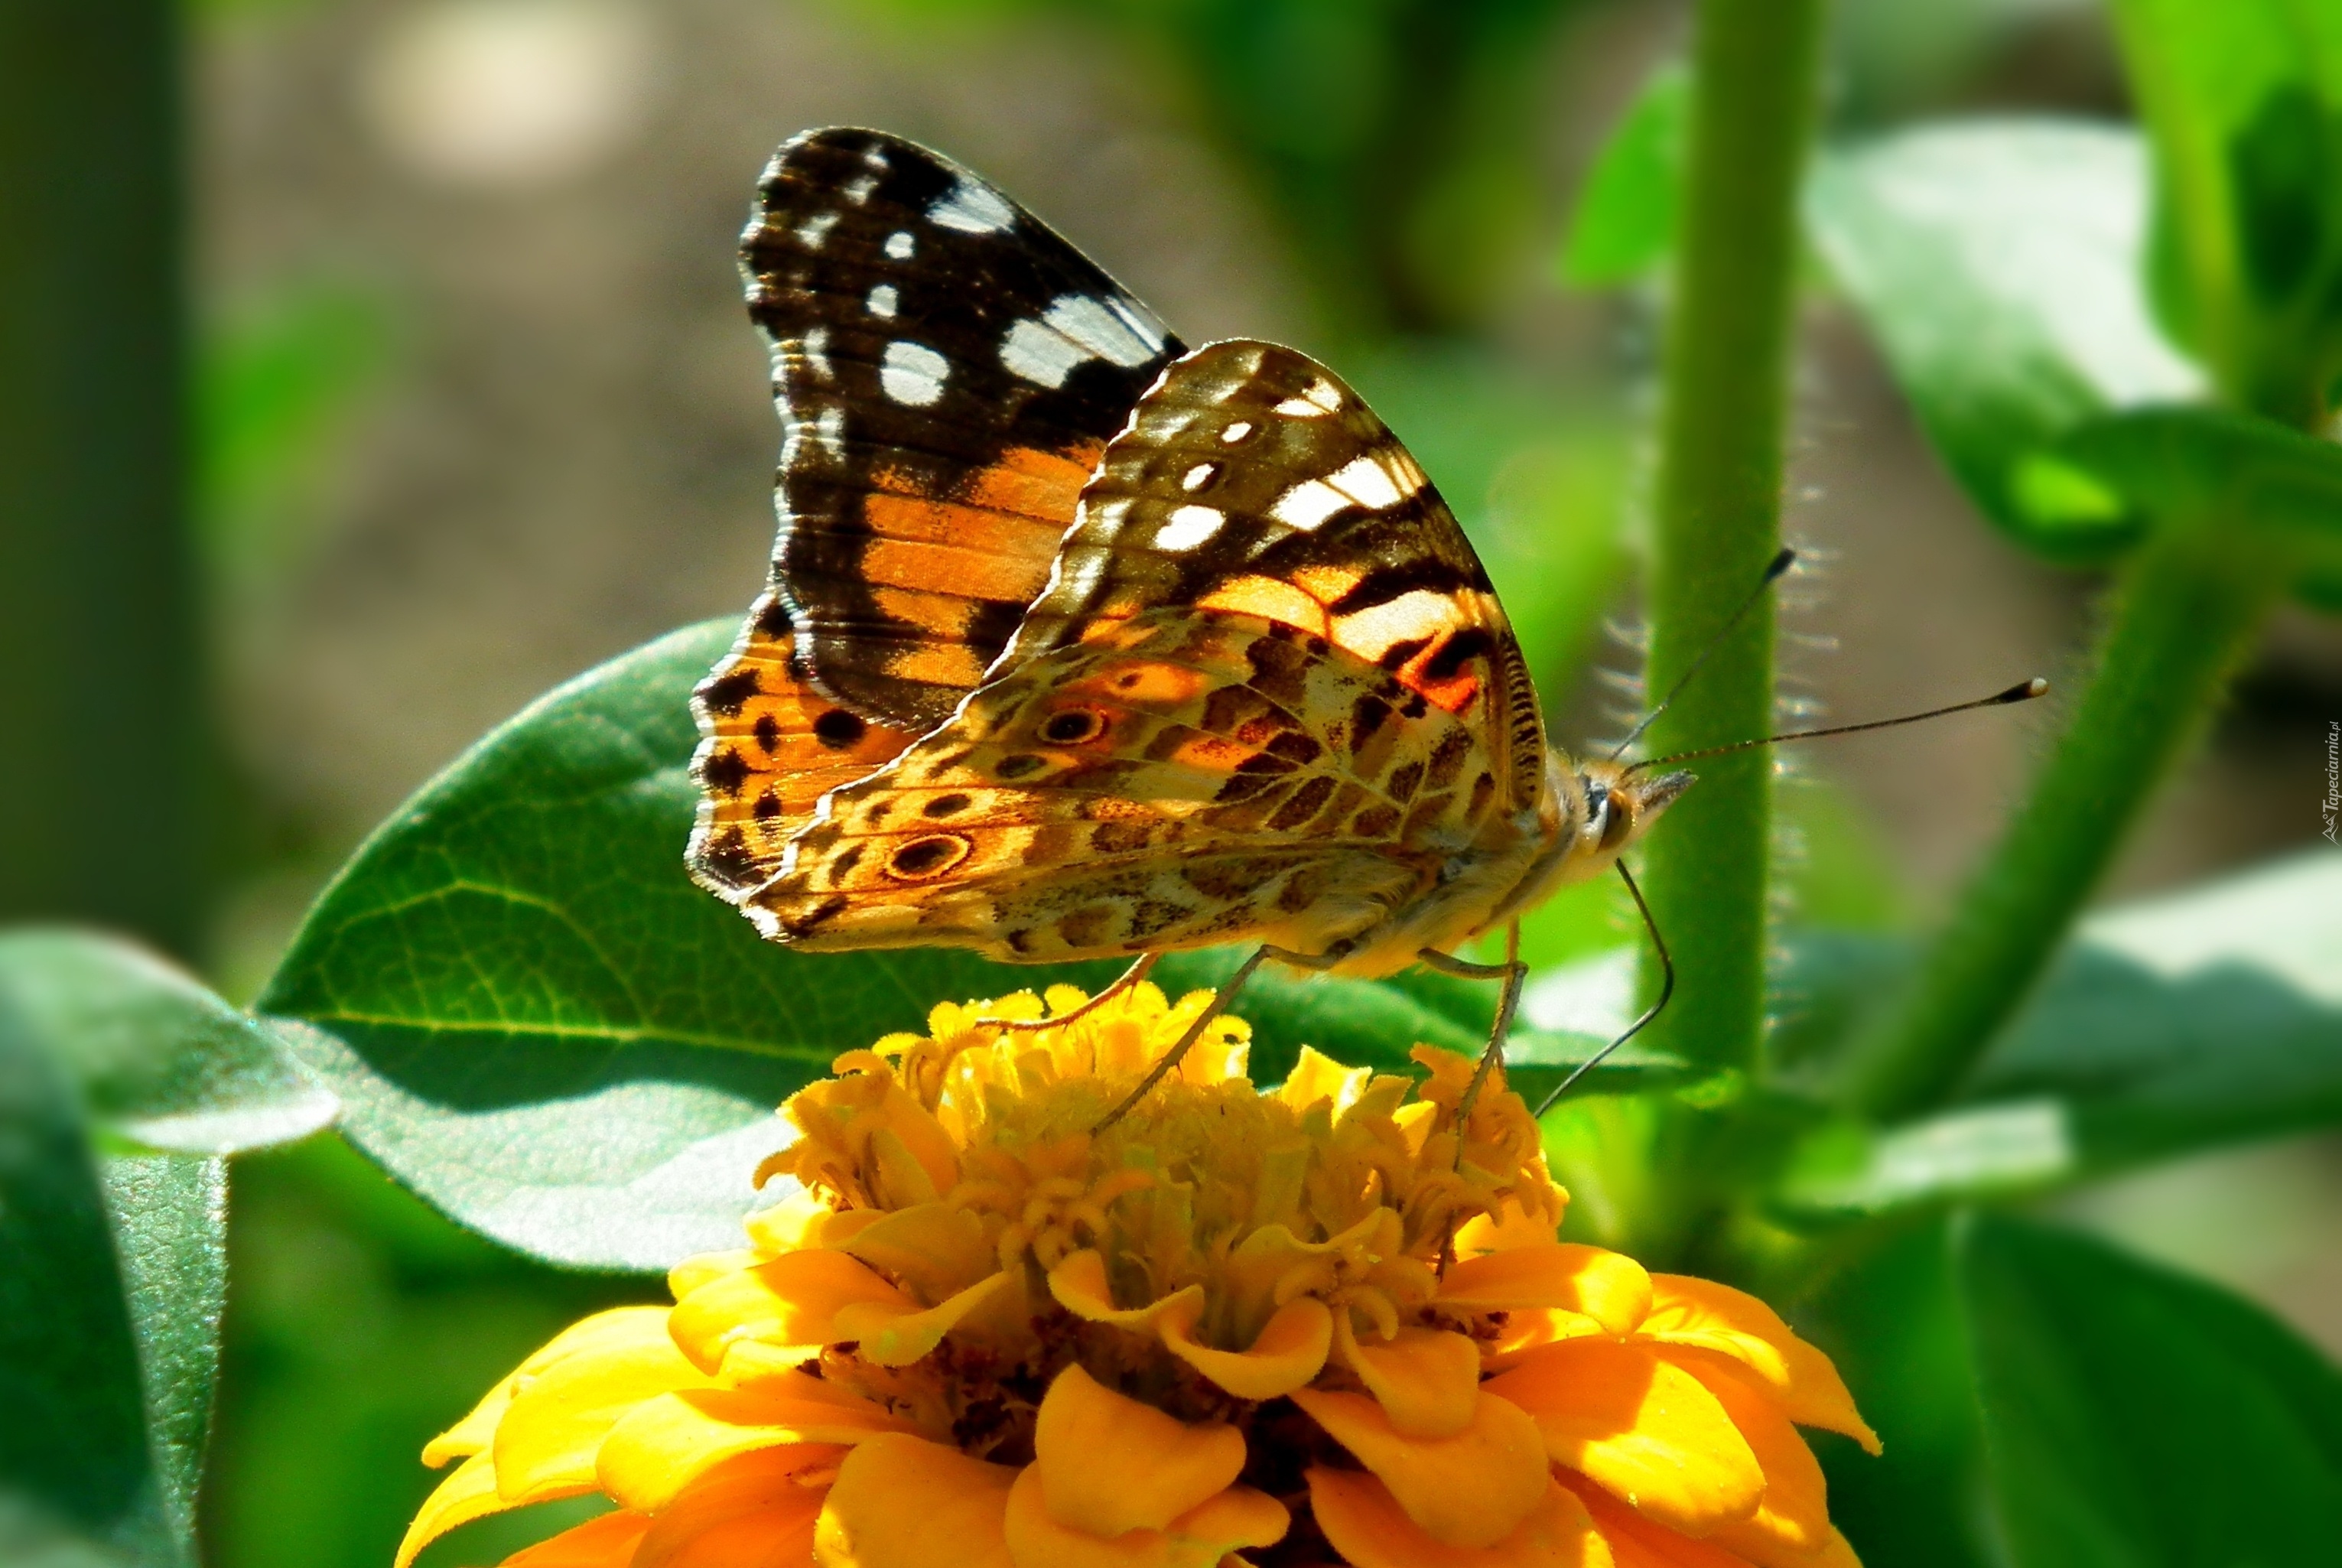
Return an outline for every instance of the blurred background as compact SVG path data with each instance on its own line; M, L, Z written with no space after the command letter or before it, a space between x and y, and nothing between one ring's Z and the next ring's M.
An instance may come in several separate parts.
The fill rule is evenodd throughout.
M374 823L479 734L553 684L679 624L741 613L763 582L778 431L732 257L754 179L776 142L810 125L871 124L917 138L980 170L1099 260L1195 342L1246 335L1303 345L1354 380L1419 455L1478 542L1534 659L1557 737L1615 736L1632 701L1636 542L1660 303L1652 285L1587 294L1558 281L1572 197L1618 113L1684 40L1686 6L1661 0L193 0L148 64L184 74L184 125L156 123L130 155L185 171L185 201L190 289L155 318L193 343L188 516L109 546L136 556L135 592L92 570L88 602L37 605L0 687L136 683L150 785L135 864L89 865L20 782L0 917L66 913L138 927L241 1000L263 980L310 897ZM455 1231L330 1138L238 1164L226 1379L205 1522L216 1564L382 1564L429 1480L415 1452L522 1354L586 1308L654 1294L653 1282L556 1275ZM1855 320L1816 275L1804 316L1787 531L1808 564L1785 586L1786 675L1796 717L1872 718L2072 670L2096 584L2024 557L1980 521L1930 454ZM1830 744L1793 761L1797 918L1875 929L1927 921L2020 787L2039 722L1992 714ZM1945 114L2127 115L2106 19L2089 0L1843 0L1835 25L1827 135L1851 139ZM2231 708L2138 834L2107 895L2137 897L2313 843L2327 719L2342 713L2342 631L2287 611L2243 676ZM2087 1193L2066 1212L2251 1293L2342 1354L2342 1148L2311 1140L2234 1153ZM542 1518L458 1534L425 1563L492 1561ZM5 745L80 747L74 720L24 702ZM40 557L28 516L4 521L19 563ZM135 667L98 679L114 644L136 645ZM69 871L43 884L35 860L63 846Z

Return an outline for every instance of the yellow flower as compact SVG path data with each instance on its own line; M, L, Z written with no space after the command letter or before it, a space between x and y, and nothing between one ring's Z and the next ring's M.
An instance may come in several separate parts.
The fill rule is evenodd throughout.
M537 1353L424 1453L427 1464L464 1460L420 1510L396 1563L471 1518L538 1501L599 1492L616 1508L507 1560L528 1568L1212 1568L1227 1562L1388 1568L1854 1568L1854 1554L1827 1522L1821 1473L1795 1427L1816 1424L1877 1444L1828 1361L1749 1295L1555 1238L1564 1205L1520 1098L1486 1093L1461 1133L1453 1124L1473 1063L1418 1046L1423 1082L1342 1067L1310 1051L1281 1088L1261 1093L1245 1076L1246 1024L1221 1017L1173 1075L1123 1119L1097 1125L1206 1004L1140 985L1059 1026L1003 1030L1073 1012L1077 991L934 1009L927 1036L891 1035L784 1106L798 1136L758 1174L780 1199L747 1221L747 1248L685 1261L669 1276L676 1306L620 1308L580 1322Z

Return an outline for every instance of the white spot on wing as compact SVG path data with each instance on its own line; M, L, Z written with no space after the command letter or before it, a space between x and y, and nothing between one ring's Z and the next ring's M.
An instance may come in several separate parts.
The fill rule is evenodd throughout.
M824 325L811 328L802 340L802 356L818 380L828 384L833 378L833 371L826 355L829 330Z
M865 149L862 161L869 169L883 172L890 166L885 152L880 146L874 145Z
M1156 534L1154 542L1156 549L1167 552L1184 552L1191 550L1211 538L1226 522L1225 514L1216 509L1189 504L1175 509Z
M1215 463L1206 462L1195 464L1186 472L1181 482L1183 490L1191 493L1197 491L1209 483L1217 473L1219 465Z
M951 192L928 207L928 219L942 226L969 233L995 233L1012 227L1016 220L1016 209L1003 195L980 183L963 176Z
M1322 480L1308 480L1291 487L1277 498L1269 508L1268 516L1291 527L1307 531L1315 530L1334 514L1356 504L1355 499Z
M1116 298L1071 294L1057 296L1039 320L1023 319L1013 325L1001 347L1002 365L1020 377L1050 388L1061 387L1073 368L1087 358L1102 358L1126 368L1142 365L1160 352L1166 337L1158 328Z
M1022 379L1050 388L1061 387L1073 368L1090 355L1087 351L1039 320L1026 318L1015 322L1001 346L1000 356L1004 367Z
M1149 355L1161 351L1168 339L1168 328L1142 306L1120 297L1108 296L1104 303L1135 334L1148 345Z
M1337 412L1341 405L1340 394L1332 383L1321 377L1315 380L1300 395L1287 399L1276 405L1274 412L1294 417L1313 418Z
M828 233L839 222L839 215L834 211L825 211L811 215L795 230L796 237L808 248L817 250L821 248Z
M891 258L898 260L908 259L914 254L916 242L913 235L907 231L897 231L890 235L884 246L886 254Z
M869 315L881 318L892 318L896 315L898 296L896 288L891 285L881 284L872 287L866 301L866 308Z
M830 404L820 410L812 425L812 434L816 442L836 462L843 463L846 458L844 439L845 410L841 404Z
M866 174L858 176L843 187L843 193L846 199L857 205L864 204L875 190L878 182L875 175Z
M1374 454L1362 454L1328 477L1326 482L1371 510L1393 506L1415 492L1417 486L1411 483L1402 488L1398 476L1394 475Z
M906 341L896 341L886 345L880 370L882 390L892 400L911 406L926 407L938 402L943 394L949 365L944 355L928 346Z
M1145 363L1161 349L1162 336L1143 330L1127 311L1118 309L1119 302L1088 295L1066 295L1055 300L1044 316L1047 325L1092 354L1126 368Z
M1224 444L1234 444L1246 439L1253 431L1255 427L1251 422L1239 420L1231 424L1221 432L1220 439Z

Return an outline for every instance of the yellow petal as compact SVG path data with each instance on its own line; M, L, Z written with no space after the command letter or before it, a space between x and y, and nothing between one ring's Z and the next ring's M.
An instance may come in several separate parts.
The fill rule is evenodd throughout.
M765 1195L773 1200L768 1206L749 1214L744 1223L752 1246L769 1256L817 1244L817 1228L835 1213L828 1203L809 1191L796 1176L779 1176L766 1185Z
M1694 1535L1706 1535L1726 1523L1753 1515L1764 1493L1766 1474L1717 1398L1695 1377L1660 1358L1648 1345L1589 1336L1545 1347L1485 1385L1490 1393L1511 1401L1530 1413L1553 1461L1582 1473L1649 1517Z
M1134 1529L1107 1538L1069 1527L1054 1517L1035 1466L1019 1475L1011 1492L1004 1527L1014 1568L1212 1568L1233 1552L1276 1543L1290 1526L1287 1513L1275 1499L1248 1487L1233 1487L1221 1491L1157 1529Z
M1477 1403L1481 1353L1476 1342L1462 1333L1413 1327L1402 1328L1391 1342L1357 1338L1346 1310L1335 1315L1336 1357L1355 1373L1383 1408L1396 1432L1410 1438L1452 1437L1470 1424Z
M1749 1519L1726 1525L1714 1533L1712 1539L1765 1568L1805 1568L1833 1539L1827 1515L1826 1481L1818 1463L1799 1433L1767 1392L1716 1358L1697 1354L1678 1363L1713 1393L1748 1443L1764 1473L1767 1485L1756 1513ZM1662 1348L1662 1359L1676 1359Z
M1095 1249L1085 1249L1069 1254L1049 1272L1047 1282L1052 1296L1068 1311L1086 1321L1106 1323L1141 1333L1152 1333L1158 1319L1170 1313L1187 1313L1191 1317L1199 1315L1206 1297L1202 1285L1191 1285L1140 1308L1120 1309L1115 1306L1104 1256Z
M1016 1469L978 1461L944 1445L906 1435L886 1435L862 1443L845 1461L821 1510L816 1532L815 1561L828 1568L1013 1568L1003 1529L1009 1491L1018 1473Z
M1301 1388L1290 1397L1386 1485L1405 1513L1436 1540L1451 1546L1485 1548L1504 1538L1542 1502L1547 1490L1548 1463L1535 1423L1516 1406L1484 1393L1477 1400L1472 1425L1452 1438L1412 1440L1395 1432L1379 1404L1364 1395Z
M1349 1069L1304 1044L1295 1067L1283 1084L1269 1096L1300 1113L1320 1100L1329 1102L1336 1114L1348 1108L1370 1083L1373 1074L1370 1068Z
M1797 1336L1762 1300L1727 1286L1686 1275L1654 1275L1655 1296L1649 1316L1637 1331L1643 1337L1714 1351L1740 1362L1775 1391L1789 1418L1797 1424L1821 1427L1852 1436L1874 1455L1882 1450L1877 1435L1860 1417L1851 1395L1827 1355Z
M1054 1523L1093 1536L1113 1537L1136 1529L1156 1531L1233 1484L1246 1462L1246 1440L1235 1428L1222 1423L1192 1426L1098 1383L1077 1363L1057 1373L1036 1413L1035 1473Z
M742 1454L708 1472L656 1516L626 1568L758 1568L766 1565L811 1563L815 1524L828 1485L804 1485L799 1476L820 1466L809 1456L842 1455L844 1450L817 1450L806 1444Z
M796 1386L767 1384L754 1390L696 1390L662 1397L640 1405L615 1428L602 1445L595 1478L601 1488L622 1505L652 1513L663 1508L696 1478L738 1453L790 1444L851 1445L880 1434L910 1431L908 1424L876 1405L819 1380L799 1374Z
M702 1286L721 1277L765 1261L762 1254L750 1247L693 1255L674 1265L668 1272L667 1283L670 1293L677 1302Z
M1162 1344L1217 1386L1238 1398L1258 1401L1282 1396L1305 1387L1323 1369L1331 1342L1333 1315L1324 1303L1312 1296L1296 1297L1275 1312L1249 1348L1242 1352L1224 1352L1203 1344L1192 1336L1203 1305L1200 1295L1187 1307L1165 1313L1156 1325Z
M492 1443L495 1428L524 1380L555 1362L587 1350L620 1343L656 1341L666 1337L667 1308L652 1305L616 1308L596 1313L569 1326L522 1363L513 1374L500 1382L463 1420L433 1440L423 1451L423 1463L435 1468L452 1458L485 1450Z
M626 1332L610 1333L529 1375L496 1428L493 1449L500 1492L507 1502L530 1502L556 1491L573 1491L594 1483L597 1451L613 1428L641 1404L678 1390L708 1387L714 1382L687 1361L670 1338L645 1338L632 1325Z
M994 1248L986 1243L982 1221L970 1211L937 1202L887 1213L843 1243L839 1248L907 1287L925 1302L937 1303L1000 1268Z
M1746 1560L1711 1541L1690 1537L1639 1514L1605 1491L1580 1477L1571 1477L1565 1482L1588 1510L1617 1568L1751 1568ZM1813 1563L1809 1568L1859 1568L1859 1564L1845 1564L1831 1561Z
M1313 1514L1327 1540L1353 1568L1613 1568L1612 1558L1581 1499L1548 1479L1546 1496L1507 1535L1488 1546L1471 1550L1446 1544L1426 1534L1404 1511L1379 1480L1363 1473L1313 1467L1306 1473Z
M882 1366L906 1366L925 1357L963 1320L1018 1286L1016 1276L998 1271L926 1311L907 1310L884 1303L852 1303L840 1308L833 1321L832 1332L837 1341L857 1341L860 1360Z
M1561 1311L1592 1318L1607 1333L1634 1333L1652 1306L1653 1276L1625 1255L1584 1244L1548 1242L1460 1259L1446 1271L1436 1299L1440 1304L1478 1311Z
M394 1568L405 1568L423 1548L445 1533L472 1521L519 1505L498 1496L493 1459L486 1452L473 1454L441 1481L417 1512L397 1550Z
M715 1279L679 1302L669 1315L668 1327L675 1342L696 1364L711 1373L720 1367L726 1346L744 1338L814 1348L847 1337L835 1333L834 1322L841 1308L859 1303L882 1303L907 1312L917 1312L918 1304L853 1257L838 1252L811 1251L789 1253L756 1266Z
M1457 1229L1453 1244L1457 1258L1467 1260L1490 1253L1553 1243L1559 1222L1558 1213L1551 1219L1525 1213L1516 1199L1506 1197L1496 1217L1486 1213L1475 1215Z
M501 1568L628 1568L640 1540L651 1523L644 1515L621 1512L601 1514L505 1558Z

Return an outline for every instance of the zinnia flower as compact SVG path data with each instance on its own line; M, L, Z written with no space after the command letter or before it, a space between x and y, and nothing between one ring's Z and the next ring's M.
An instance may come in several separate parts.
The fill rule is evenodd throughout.
M1264 1094L1244 1077L1247 1025L1224 1016L1167 1080L1120 1121L1097 1124L1206 1004L1139 985L1060 1025L1004 1030L1073 1012L1078 991L934 1009L927 1036L895 1035L846 1056L783 1108L798 1136L758 1173L780 1199L747 1221L748 1247L683 1262L670 1274L675 1307L624 1307L583 1320L534 1354L424 1453L427 1464L463 1460L420 1510L396 1563L463 1522L530 1503L600 1492L614 1510L507 1559L520 1568L1151 1568L1350 1563L1355 1568L1855 1568L1797 1423L1875 1441L1829 1362L1747 1294L1555 1239L1566 1196L1548 1178L1535 1124L1516 1094L1484 1093L1466 1128L1453 1124L1472 1061L1418 1046L1423 1081L1344 1068L1310 1051L1284 1086Z

